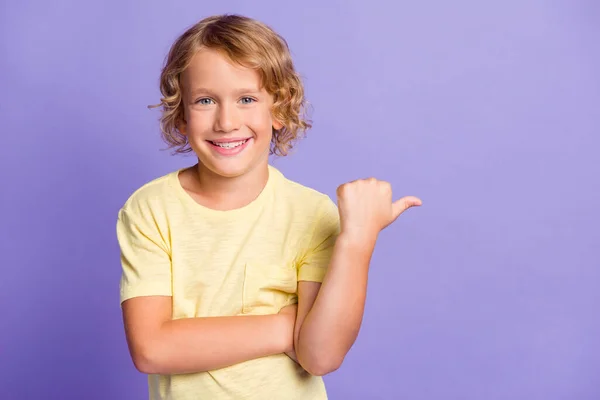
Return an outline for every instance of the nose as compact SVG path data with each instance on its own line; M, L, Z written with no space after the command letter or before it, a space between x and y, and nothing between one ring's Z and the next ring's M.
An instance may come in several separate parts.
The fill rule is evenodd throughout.
M226 133L234 131L240 128L240 118L239 113L236 107L232 105L225 104L221 104L218 109L216 117L215 122L214 130L217 131Z

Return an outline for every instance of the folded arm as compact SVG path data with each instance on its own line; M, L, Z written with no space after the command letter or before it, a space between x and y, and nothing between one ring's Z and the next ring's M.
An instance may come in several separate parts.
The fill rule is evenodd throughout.
M292 342L295 313L283 312L275 315L190 318L172 320L171 307L171 296L146 296L133 298L123 302L123 315L127 341L132 359L137 369L141 372L149 374L177 374L201 372L221 368L260 357L283 353L294 347Z

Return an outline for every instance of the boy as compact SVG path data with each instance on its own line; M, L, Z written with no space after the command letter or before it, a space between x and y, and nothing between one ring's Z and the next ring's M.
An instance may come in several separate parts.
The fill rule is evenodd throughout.
M327 399L322 376L338 368L357 337L363 314L369 263L378 233L409 207L420 204L419 198L407 197L392 203L390 184L372 179L353 181L337 188L338 207L325 195L288 180L267 162L270 153L285 155L300 132L311 127L300 115L304 102L302 85L294 69L286 42L264 24L244 17L227 15L205 18L186 32L173 44L161 76L162 129L165 140L179 152L194 151L199 163L154 180L136 191L119 211L117 229L122 261L121 302L127 341L136 369L149 375L150 399Z

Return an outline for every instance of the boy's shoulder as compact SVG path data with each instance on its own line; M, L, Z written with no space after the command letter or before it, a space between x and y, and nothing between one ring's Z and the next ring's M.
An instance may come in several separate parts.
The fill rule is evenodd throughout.
M152 179L133 191L126 200L122 207L122 210L130 211L138 211L145 208L152 208L157 205L164 204L169 198L173 196L173 180L176 179L181 170L179 169L167 173Z
M335 207L335 204L327 194L294 180L290 179L280 171L278 169L272 168L278 176L278 194L286 197L287 201L302 207Z

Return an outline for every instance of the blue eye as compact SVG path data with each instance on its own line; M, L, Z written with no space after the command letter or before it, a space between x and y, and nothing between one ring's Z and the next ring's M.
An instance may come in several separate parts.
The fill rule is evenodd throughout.
M243 97L241 100L242 104L250 104L256 100L250 97Z
M196 103L203 105L207 105L211 104L212 100L213 99L207 98L201 98L196 101Z

